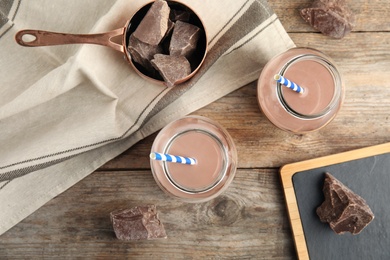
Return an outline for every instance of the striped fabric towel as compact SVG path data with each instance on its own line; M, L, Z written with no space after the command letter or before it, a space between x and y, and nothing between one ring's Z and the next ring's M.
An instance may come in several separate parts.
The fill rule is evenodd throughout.
M174 119L190 113L257 79L262 68L271 57L294 46L278 19L265 0L182 0L201 17L206 28L209 41L209 51L203 65L197 74L189 81L172 89L155 85L140 78L123 58L121 53L106 47L85 44L30 48L22 47L16 44L14 38L17 31L24 29L36 29L59 32L88 34L109 31L123 27L135 11L145 4L148 0L117 0L113 1L99 0L58 0L54 2L46 0L9 0L0 2L0 210L0 235L51 199L79 181L103 164L121 153L143 138L158 130Z

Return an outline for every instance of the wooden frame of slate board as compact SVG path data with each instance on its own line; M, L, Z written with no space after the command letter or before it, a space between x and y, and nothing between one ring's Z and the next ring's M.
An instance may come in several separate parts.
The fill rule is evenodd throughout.
M388 203L379 206L374 210L371 204L375 204L374 200L367 202L373 211L375 216L374 220L358 235L352 235L348 233L341 235L337 235L332 231L327 223L322 223L316 215L315 210L318 204L314 207L306 208L305 211L300 212L301 207L297 193L301 190L309 189L304 196L310 200L312 196L309 192L310 188L315 193L321 193L323 201L322 189L324 172L329 169L333 170L332 174L341 181L348 187L367 200L367 198L356 191L345 183L333 173L340 169L340 174L349 175L345 178L353 178L352 182L357 182L361 186L368 186L373 185L370 192L378 195L372 195L379 197L385 197L381 203L390 201L389 186L383 187L385 193L377 191L381 185L389 185L390 173L390 143L374 146L318 158L286 165L280 168L280 172L288 211L298 257L300 260L313 259L317 258L311 254L320 254L316 251L321 251L321 247L326 247L329 241L335 242L335 248L340 244L341 250L332 248L328 245L328 250L321 253L321 259L336 259L334 254L329 256L327 252L333 250L343 251L344 247L356 246L352 251L342 253L337 259L357 258L352 258L351 254L360 254L366 251L370 251L372 247L367 247L361 246L362 242L357 240L363 239L369 243L374 243L374 247L382 247L380 248L375 248L368 254L375 259L383 259L390 256L390 248L388 248L390 237L390 228L388 223L381 223L389 220L388 213L390 212ZM355 172L364 171L361 176L365 177L369 172L373 170L377 162L381 164L380 169L382 176L374 171L375 179L371 176L364 180L366 184L361 184L362 181L361 177L356 177ZM321 184L316 184L314 189L306 186L306 179L311 179L317 169L317 175L321 173ZM303 173L310 175L303 176L300 188L295 186L294 175ZM311 248L310 253L310 246L316 238L323 239ZM317 229L307 225L304 221L313 222ZM350 167L355 167L354 172L347 172ZM315 232L310 238L307 232ZM381 184L384 175L386 180ZM306 211L311 211L307 217ZM375 228L375 224L379 226L379 229ZM369 230L371 225L373 230ZM304 233L305 227L308 229ZM310 180L307 184L311 185Z

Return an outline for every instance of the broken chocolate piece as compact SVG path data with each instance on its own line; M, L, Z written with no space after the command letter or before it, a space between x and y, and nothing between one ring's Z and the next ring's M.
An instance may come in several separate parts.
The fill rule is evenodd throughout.
M170 35L174 28L175 24L175 23L170 20L168 20L168 27L166 33L166 34L162 40L163 41L170 36ZM160 43L160 45L165 43L162 43L164 42Z
M310 8L305 8L300 11L301 17L313 27L321 32L325 35L339 39L342 38L350 32L354 26L354 16L352 12L348 6L345 0L315 0Z
M189 22L191 14L188 12L183 10L171 9L170 15L170 19L174 22L178 21Z
M163 79L165 81L165 85L170 86L181 83L188 79L191 74L192 70L200 66L206 53L207 45L206 36L201 22L195 13L185 5L174 1L155 0L155 1L144 6L131 20L126 33L127 39L127 53L136 69L136 72L159 81ZM151 62L157 54L174 56L177 58L158 58ZM173 35L176 29L175 38Z
M110 213L110 218L113 225L114 231L118 239L127 241L130 240L153 239L160 238L167 238L166 233L162 223L159 219L157 214L155 205L148 205L144 206L139 206L129 209L120 210L114 211Z
M374 215L364 199L352 191L329 173L326 173L323 189L325 200L317 209L316 212L322 222L328 222L332 230L333 230L338 234L342 234L346 232L349 232L353 234L358 234L374 219Z
M130 54L133 61L136 62L145 68L148 72L152 73L154 70L153 66L151 65L150 60L153 59L154 55L158 53L162 53L162 49L163 48L158 45L153 45L147 44L139 40L135 37L132 34L129 39L129 41L128 50Z
M158 45L164 37L168 29L168 24L170 9L166 1L160 0L156 0L152 5L134 32L133 35L139 40L150 45Z
M197 45L200 35L200 28L194 25L181 21L177 21L173 30L172 37L169 50L170 55L179 56L181 55L186 57L188 59L191 55L196 49Z
M191 73L191 67L189 61L183 56L175 56L160 54L156 54L151 62L152 64L159 72L168 86L171 87L179 80L184 78Z

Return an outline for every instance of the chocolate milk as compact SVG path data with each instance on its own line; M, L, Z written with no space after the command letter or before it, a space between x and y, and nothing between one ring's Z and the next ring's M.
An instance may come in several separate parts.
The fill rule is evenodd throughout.
M151 152L156 152L194 158L196 161L196 165L186 165L175 163L151 160L151 169L156 182L160 187L164 191L168 194L188 202L201 202L209 200L216 197L226 189L233 179L235 174L237 162L237 152L233 141L228 132L221 126L215 122L207 118L198 116L188 116L177 120L169 124L161 130L154 141Z
M259 106L268 119L276 126L284 130L296 133L304 133L317 130L325 126L335 117L339 110L343 101L344 93L341 77L334 63L324 54L316 50L308 48L293 48L275 57L268 62L264 68L259 78L257 90ZM300 94L274 81L274 74L279 74L302 87L305 93Z
M315 61L309 60L302 60L293 64L285 71L284 76L304 88L304 94L298 94L290 89L283 87L281 89L283 98L291 109L302 115L314 115L319 114L326 109L331 102L333 98L335 91L334 79L330 71L323 65Z
M197 163L195 165L191 166L174 163L168 163L166 167L168 175L173 183L182 188L189 191L199 191L209 189L219 181L224 173L224 164L226 160L223 148L217 139L206 132L197 130L193 130L181 134L172 140L171 145L166 153L195 158Z

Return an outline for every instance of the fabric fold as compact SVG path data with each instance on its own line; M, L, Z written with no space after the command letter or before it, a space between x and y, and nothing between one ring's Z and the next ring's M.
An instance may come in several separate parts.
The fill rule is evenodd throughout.
M270 58L294 46L280 22L265 0L180 0L195 11L202 19L208 36L209 50L201 68L191 80L173 88L167 88L148 82L134 72L121 53L107 47L86 44L78 45L27 48L16 45L14 38L17 28L29 28L74 33L102 33L123 27L130 18L148 0L118 0L114 1L96 0L87 0L80 2L75 0L59 1L55 4L45 5L48 0L25 1L9 1L0 3L0 12L8 13L9 3L18 6L16 14L10 20L0 24L0 78L0 208L5 209L0 212L0 235L54 197L82 179L106 162L123 152L141 139L157 131L171 121L194 111L257 79L262 68ZM71 13L85 15L75 16Z

